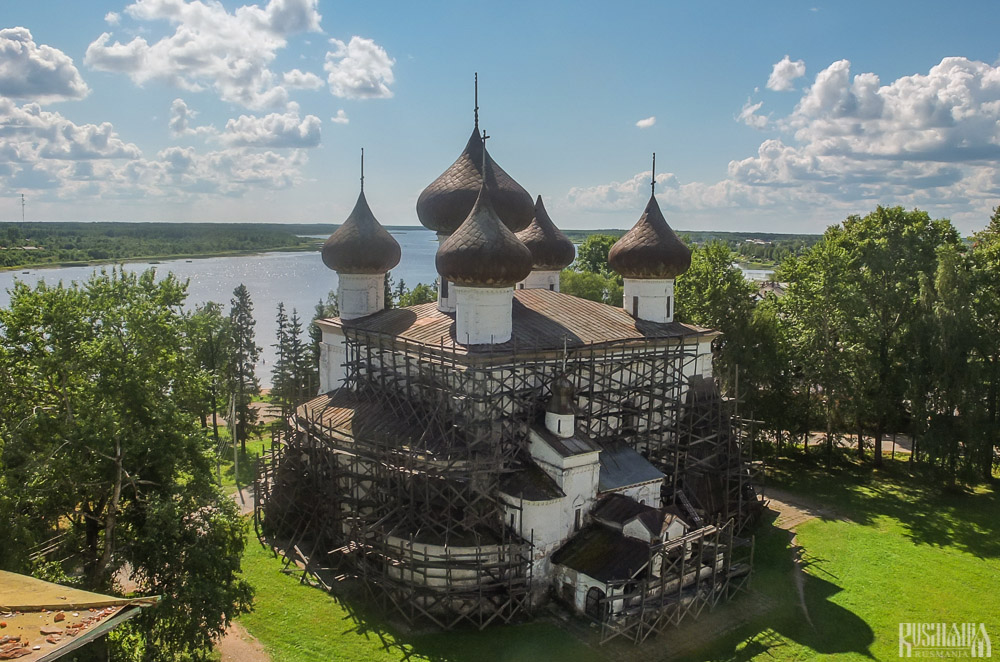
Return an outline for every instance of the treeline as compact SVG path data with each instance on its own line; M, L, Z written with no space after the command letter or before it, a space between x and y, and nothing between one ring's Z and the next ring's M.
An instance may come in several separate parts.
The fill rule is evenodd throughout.
M757 287L732 266L735 254L725 242L717 241L694 246L691 269L676 281L676 319L722 330L715 365L716 375L730 395L739 397L741 412L759 441L778 453L796 439L806 448L810 433L819 434L821 451L831 461L849 435L853 435L857 455L881 466L883 445L891 435L903 433L913 439L911 461L936 466L951 480L987 480L993 473L1000 436L1000 214L995 213L987 227L966 244L948 220L933 220L923 211L880 207L864 217L851 216L800 253L783 258L774 278L789 284L785 296L759 296ZM563 291L616 305L621 303L621 278L607 269L606 253L615 238L594 236L581 245L573 268L563 274Z
M315 244L316 240L298 236L289 229L277 224L114 223L105 222L95 223L61 222L19 224L21 223L0 223L0 269L32 265L179 256L194 256L234 252L306 248Z

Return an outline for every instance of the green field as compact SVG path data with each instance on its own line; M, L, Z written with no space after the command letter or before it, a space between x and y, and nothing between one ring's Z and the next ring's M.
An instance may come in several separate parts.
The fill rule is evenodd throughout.
M679 631L636 648L624 645L597 647L571 633L586 627L565 628L550 615L531 625L492 628L484 632L402 634L380 620L278 571L282 564L251 539L244 560L244 572L257 589L256 611L239 619L262 642L275 662L317 660L444 660L451 661L536 660L667 660L675 646L683 646L685 660L830 660L897 659L898 622L957 621L984 622L995 646L1000 644L1000 502L995 486L962 491L940 489L932 479L907 475L905 463L887 460L888 467L877 476L868 468L848 463L830 472L806 460L781 460L770 472L768 482L824 514L796 526L794 542L801 547L802 583L807 620L797 591L792 533L773 526L773 514L757 529L754 592L717 611L701 624L684 623Z

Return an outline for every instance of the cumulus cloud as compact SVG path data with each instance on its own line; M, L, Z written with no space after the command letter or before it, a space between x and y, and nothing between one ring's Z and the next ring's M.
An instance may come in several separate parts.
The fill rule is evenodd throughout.
M712 183L693 182L658 188L660 203L684 211L731 209L749 215L756 209L793 211L802 218L821 217L832 223L850 213L864 213L880 203L924 208L971 228L983 226L1000 192L1000 66L950 56L924 73L903 76L884 85L875 73L852 73L849 60L836 61L818 73L788 116L773 118L760 116L761 103L746 102L736 119L774 134L762 142L755 154L730 161L725 179ZM648 172L618 182L570 191L569 202L581 210L637 209L643 202L642 180L648 181Z
M650 116L650 117L638 120L636 123L636 126L641 129L649 128L655 125L656 121L656 116Z
M215 133L215 128L210 125L194 127L190 126L190 120L197 116L198 112L190 109L182 99L178 98L172 102L170 110L170 118L168 122L168 126L172 135L176 137L191 135L196 135L211 134Z
M348 124L350 120L343 109L338 109L336 116L331 117L331 122L337 124Z
M347 44L337 39L329 40L334 49L327 52L324 69L328 74L327 80L332 94L338 97L355 99L372 98L391 98L393 94L389 86L394 82L393 67L396 61L389 57L385 50L370 39L354 36Z
M186 90L196 91L211 88L225 101L251 108L279 108L288 103L287 91L270 67L280 49L285 48L289 35L307 31L319 31L320 16L317 10L317 0L271 0L262 8L256 5L243 5L231 13L219 2L195 0L138 0L125 8L124 12L137 21L165 21L174 27L174 32L151 44L141 36L124 43L113 41L110 33L105 32L88 46L84 62L95 69L126 74L139 86L150 80L160 80Z
M324 84L320 77L310 72L303 72L298 69L294 69L284 73L282 77L282 84L287 88L291 89L295 88L304 89L320 89Z
M789 56L785 55L782 60L774 64L766 85L767 88L776 91L792 91L795 89L792 81L805 75L806 71L804 60L791 61Z
M300 119L297 108L289 112L284 114L274 113L261 117L243 115L236 119L229 119L220 137L223 143L232 146L279 148L311 148L319 145L321 133L321 120L312 114Z
M38 104L32 103L19 106L9 99L0 98L0 145L20 155L23 161L33 160L38 158L71 160L92 159L138 158L142 153L135 144L124 142L109 123L77 125L60 114L42 110Z
M0 96L16 99L43 103L84 98L90 90L80 75L71 58L61 51L46 45L37 45L28 29L21 27L0 29Z
M109 11L104 18L105 22L112 26L117 26L120 22L120 14L113 11Z
M769 121L768 117L757 114L764 102L759 102L754 105L749 97L736 117L737 120L757 129L762 129L766 127Z

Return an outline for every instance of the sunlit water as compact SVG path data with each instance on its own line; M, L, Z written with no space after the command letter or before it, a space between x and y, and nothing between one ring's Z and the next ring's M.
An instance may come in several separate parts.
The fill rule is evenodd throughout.
M282 301L288 311L297 310L305 326L312 318L316 303L337 285L336 273L326 268L317 252L274 252L251 255L163 261L157 264L146 262L131 262L124 265L127 270L140 272L152 267L161 275L171 272L180 278L188 280L188 307L208 301L219 301L228 312L232 291L242 283L249 289L254 306L257 344L262 347L261 359L257 366L257 373L263 385L270 385L270 371L275 359L276 307ZM402 248L401 262L391 273L397 283L401 278L410 288L420 282L431 284L437 276L434 261L437 244L436 234L422 229L392 232ZM9 290L16 279L32 285L43 279L48 283L84 281L101 266L59 267L0 272L0 308L9 304ZM744 269L746 277L763 281L769 272Z

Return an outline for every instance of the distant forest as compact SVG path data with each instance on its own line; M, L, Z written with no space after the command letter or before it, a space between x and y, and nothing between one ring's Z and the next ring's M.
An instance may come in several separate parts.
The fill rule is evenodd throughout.
M191 257L273 250L304 250L317 246L318 238L330 234L337 226L330 224L225 223L36 222L22 223L0 222L0 268L14 268L52 264L73 264L141 259ZM773 266L788 256L801 254L819 239L820 235L763 233L712 232L680 232L687 243L698 245L714 240L724 242L741 260ZM565 230L566 234L577 244L594 233L622 236L626 230ZM386 226L393 231L426 231L418 226Z
M279 249L304 249L315 245L316 240L298 236L293 228L279 224L131 223L107 222L44 222L20 223L0 222L0 269L51 264L73 264L146 258L189 257Z

